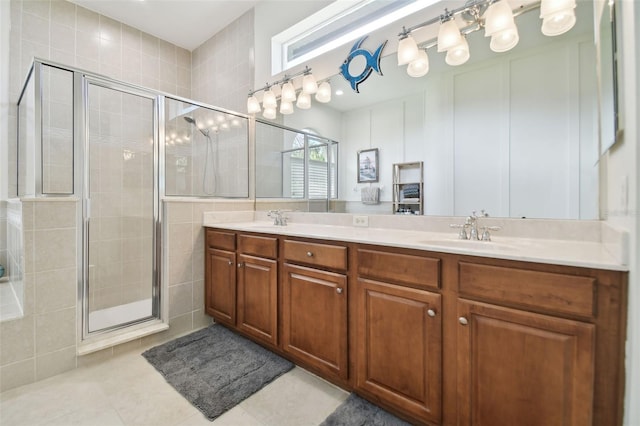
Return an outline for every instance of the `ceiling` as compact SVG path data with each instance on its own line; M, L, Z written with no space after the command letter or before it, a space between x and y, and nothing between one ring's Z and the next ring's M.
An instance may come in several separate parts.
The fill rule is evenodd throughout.
M184 48L192 51L257 4L259 0L68 0L78 5L116 20Z

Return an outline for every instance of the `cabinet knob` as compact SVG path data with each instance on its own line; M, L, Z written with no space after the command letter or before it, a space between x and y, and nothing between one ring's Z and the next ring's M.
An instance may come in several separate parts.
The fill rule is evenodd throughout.
M309 251L306 253L307 257L313 257L313 253Z
M233 261L229 260L228 261L228 265L233 265Z
M339 287L335 289L337 290L335 291L339 294L342 294L343 293L343 289Z
M464 317L459 317L459 323L463 325L467 325L468 324L468 320Z
M237 264L237 266L238 268L242 268L244 265L245 264L241 262Z
M433 317L437 316L436 315L436 312L432 309L428 309L427 312L428 316Z

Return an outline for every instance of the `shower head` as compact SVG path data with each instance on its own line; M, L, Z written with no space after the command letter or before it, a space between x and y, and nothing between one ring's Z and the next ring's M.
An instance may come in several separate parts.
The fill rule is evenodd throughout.
M196 121L193 117L187 116L182 117L189 123L193 125L206 137L208 137L209 133L209 130L204 130L198 127Z

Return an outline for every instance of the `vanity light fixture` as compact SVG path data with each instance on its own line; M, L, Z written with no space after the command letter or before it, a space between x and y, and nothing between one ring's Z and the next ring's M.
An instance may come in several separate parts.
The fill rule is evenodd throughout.
M399 39L397 54L399 66L407 65L407 73L413 77L421 77L429 71L429 64L426 50L437 45L437 52L446 52L445 63L454 66L464 64L470 57L469 47L466 37L470 33L484 29L486 37L491 37L490 48L495 52L505 52L515 47L519 41L518 29L514 18L530 11L540 8L540 17L543 21L541 29L544 35L553 36L562 34L570 30L575 24L575 14L576 0L543 0L512 10L507 0L468 0L465 5L450 11L446 9L442 15L408 28L404 27L398 35ZM411 33L434 24L439 24L438 37L418 44ZM459 15L464 24L460 28L456 19Z
M303 109L307 109L311 107L311 94L316 94L315 98L318 102L325 103L330 102L331 98L331 88L330 83L326 80L317 82L308 65L305 69L291 75L286 75L280 80L273 83L266 83L264 87L249 92L247 100L247 110L249 114L256 114L262 112L262 116L267 119L275 119L278 111L285 116L294 112L293 104L295 103L298 108ZM297 94L294 82L294 78L302 76L299 88L299 94ZM263 91L262 100L262 109L256 93ZM278 98L280 98L280 105L278 109ZM281 83L282 86L277 90Z

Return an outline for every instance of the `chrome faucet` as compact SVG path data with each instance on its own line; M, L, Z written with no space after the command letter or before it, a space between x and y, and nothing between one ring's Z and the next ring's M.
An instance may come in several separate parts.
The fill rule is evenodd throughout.
M450 227L460 229L458 236L459 239L466 239L478 241L478 240L485 241L491 241L491 236L489 231L497 231L501 229L499 226L486 226L478 227L478 222L479 218L489 217L489 214L482 209L480 215L477 215L476 211L473 211L471 215L466 218L464 224L451 224ZM478 229L480 227L481 233L479 233ZM467 228L469 228L469 232L467 234Z
M271 210L268 212L268 216L273 218L274 220L274 225L279 226L286 226L288 218L285 216L283 216L284 211L280 210Z

